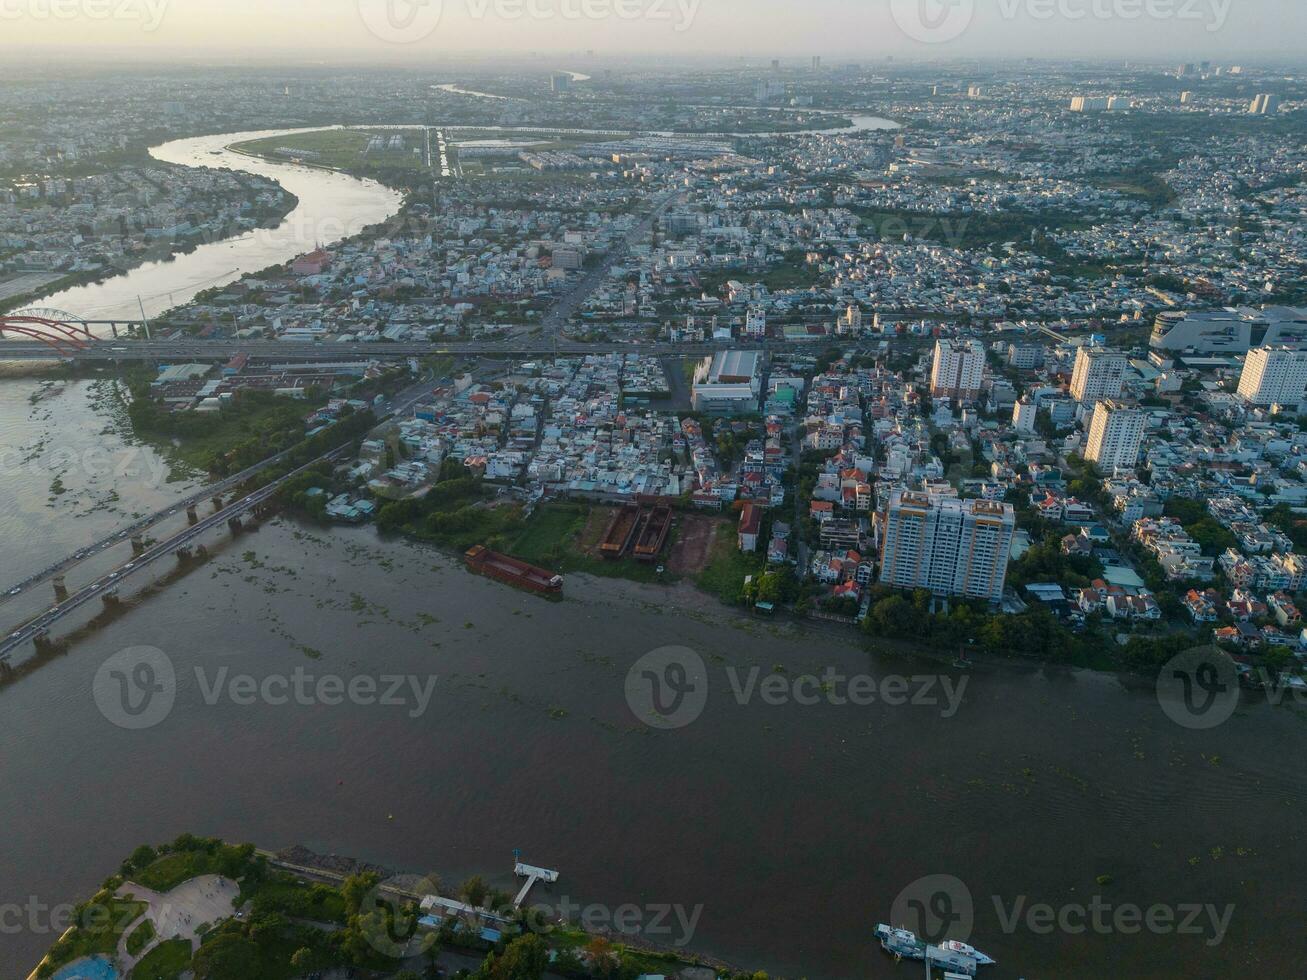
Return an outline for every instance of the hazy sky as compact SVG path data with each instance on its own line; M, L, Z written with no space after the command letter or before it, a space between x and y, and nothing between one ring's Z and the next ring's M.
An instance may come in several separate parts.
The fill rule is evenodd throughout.
M293 61L310 61L338 54L379 61L424 58L438 52L575 52L593 49L599 54L734 54L839 58L1063 55L1229 61L1256 55L1307 56L1307 0L0 0L0 46L16 45L33 52L56 47L132 48L156 56L214 55L266 57L277 51Z

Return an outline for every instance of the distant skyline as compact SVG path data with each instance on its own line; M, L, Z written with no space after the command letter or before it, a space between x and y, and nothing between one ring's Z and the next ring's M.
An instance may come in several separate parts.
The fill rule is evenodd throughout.
M1307 3L1284 0L804 0L479 0L0 0L0 47L38 56L44 51L92 49L105 56L129 52L155 59L203 58L378 61L419 61L437 54L573 54L592 49L601 57L664 53L686 56L821 57L831 63L893 56L916 59L992 58L1029 56L1232 62L1253 58L1302 60L1307 29Z

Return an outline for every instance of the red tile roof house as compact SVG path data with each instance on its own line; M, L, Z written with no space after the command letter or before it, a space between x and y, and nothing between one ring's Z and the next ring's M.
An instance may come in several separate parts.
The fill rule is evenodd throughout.
M834 504L828 501L812 501L810 507L810 515L819 522L824 522L832 519L834 510Z
M741 513L738 534L738 545L740 550L744 552L756 552L760 533L763 513L762 509L751 501L745 503Z

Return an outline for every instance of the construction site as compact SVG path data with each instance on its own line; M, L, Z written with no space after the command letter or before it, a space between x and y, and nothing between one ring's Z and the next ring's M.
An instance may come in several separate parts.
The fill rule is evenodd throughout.
M618 560L629 554L638 560L648 562L656 561L664 550L672 525L672 509L664 505L644 506L629 504L616 509L600 542L599 550L602 557L611 560Z

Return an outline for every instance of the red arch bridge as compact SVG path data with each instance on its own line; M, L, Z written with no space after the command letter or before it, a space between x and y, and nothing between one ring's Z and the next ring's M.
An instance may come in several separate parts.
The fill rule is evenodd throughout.
M48 346L60 356L72 356L87 349L98 341L81 319L63 311L47 309L28 309L9 314L0 314L0 340L12 334L36 340Z

